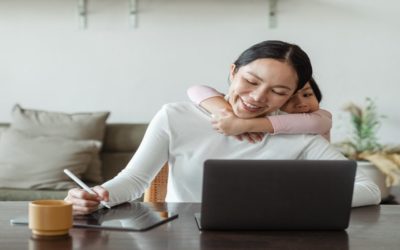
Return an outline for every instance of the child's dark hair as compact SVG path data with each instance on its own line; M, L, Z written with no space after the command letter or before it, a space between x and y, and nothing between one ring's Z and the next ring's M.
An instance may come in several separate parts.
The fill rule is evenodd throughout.
M309 81L310 86L312 89L316 98L318 101L320 103L322 99L322 94L316 82L312 76L311 79Z

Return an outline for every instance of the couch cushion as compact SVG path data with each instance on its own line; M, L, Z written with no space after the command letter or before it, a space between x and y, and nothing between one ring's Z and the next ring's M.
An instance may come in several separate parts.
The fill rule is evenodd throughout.
M101 154L101 158L103 169L103 176L105 181L111 179L117 175L122 169L124 169L129 162L133 155L133 153L127 153L121 152L123 153L113 152L104 152Z
M147 124L119 124L113 123L115 124L108 124L105 135L103 147L103 151L110 152L122 152L133 153L136 151L140 144L147 128Z
M13 121L11 125L12 128L23 132L30 135L41 136L52 136L61 137L78 140L96 140L102 143L104 135L107 117L109 116L109 112L77 113L67 114L69 113L54 112L22 108L19 104L14 106L12 114ZM95 155L89 166L83 176L84 180L98 183L102 182L101 163L98 155Z
M0 188L0 200L3 201L29 201L43 199L64 199L67 195L68 190L36 190L22 189Z
M0 140L1 138L1 137L4 131L5 131L9 128L9 124L7 123L0 123Z
M100 142L93 140L72 140L60 137L38 136L28 135L16 130L10 129L3 133L0 142L0 188L7 188L49 189L66 189L75 187L75 184L63 173L62 169L67 168L79 176L84 173L92 159L94 154L97 154L100 148Z
M147 128L147 124L119 124L116 123L112 124L107 124L103 147L101 152L102 170L103 176L105 181L109 180L121 171L128 163L139 146Z

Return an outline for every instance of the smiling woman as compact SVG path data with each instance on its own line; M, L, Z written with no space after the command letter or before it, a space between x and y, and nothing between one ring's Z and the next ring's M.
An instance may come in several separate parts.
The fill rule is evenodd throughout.
M247 65L242 67L235 71L235 65L232 66L230 78L232 83L231 84L229 92L229 102L231 105L235 114L241 118L250 118L268 115L270 113L280 108L293 94L297 86L297 77L296 73L290 65L285 62L281 62L273 59L258 59Z
M314 159L341 160L346 159L339 152L320 136L301 134L265 136L262 141L256 144L250 144L214 132L210 124L210 117L201 110L194 104L186 102L165 104L150 123L140 146L126 168L114 178L100 186L93 187L97 196L80 189L70 189L66 200L73 203L74 213L88 213L95 210L101 200L109 202L111 206L139 198L166 162L169 166L168 190L167 191L166 202L201 202L201 193L203 170L203 163L208 159ZM255 45L243 52L231 67L230 73L231 85L229 91L229 101L233 108L235 115L243 117L257 117L272 113L281 107L295 91L302 88L311 79L312 71L310 60L305 52L295 45L279 41L267 41ZM365 177L362 172L358 172L355 181L353 200L353 207L380 203L380 195L378 187L370 180Z
M231 85L229 91L229 101L235 114L241 118L251 118L264 116L278 109L298 90L302 88L311 77L312 73L312 67L308 55L296 45L286 43L279 41L266 41L255 45L244 51L231 66L230 77Z

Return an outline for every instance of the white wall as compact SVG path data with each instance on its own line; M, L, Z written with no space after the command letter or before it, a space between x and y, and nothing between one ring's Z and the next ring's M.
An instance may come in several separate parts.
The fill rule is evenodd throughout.
M83 111L108 110L112 111L111 122L148 122L163 103L186 100L185 89L192 84L206 83L226 91L229 64L247 47L262 40L279 39L299 44L310 54L315 70L315 76L324 93L323 107L334 113L333 141L337 141L344 136L342 129L344 122L340 108L348 101L362 102L366 96L376 98L381 113L387 115L380 132L381 141L387 143L400 143L400 133L398 129L400 123L399 105L400 63L400 3L396 0L280 0L278 6L278 28L268 29L268 0L139 0L139 27L134 30L128 27L128 0L89 0L88 30L79 30L76 10L76 1L58 0L0 0L0 121L10 121L10 108L17 102L26 107L70 112Z

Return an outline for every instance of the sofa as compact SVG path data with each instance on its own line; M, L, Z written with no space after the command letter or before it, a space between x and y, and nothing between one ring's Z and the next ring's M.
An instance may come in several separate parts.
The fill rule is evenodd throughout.
M104 181L106 181L112 178L127 165L132 156L136 151L144 135L147 125L148 124L107 124L106 127L102 148L100 154L102 174ZM39 199L61 199L65 198L67 194L67 190L42 190L20 189L0 188L0 201L27 201ZM0 123L0 134L8 128L10 124L6 123ZM88 183L89 187L101 183Z

